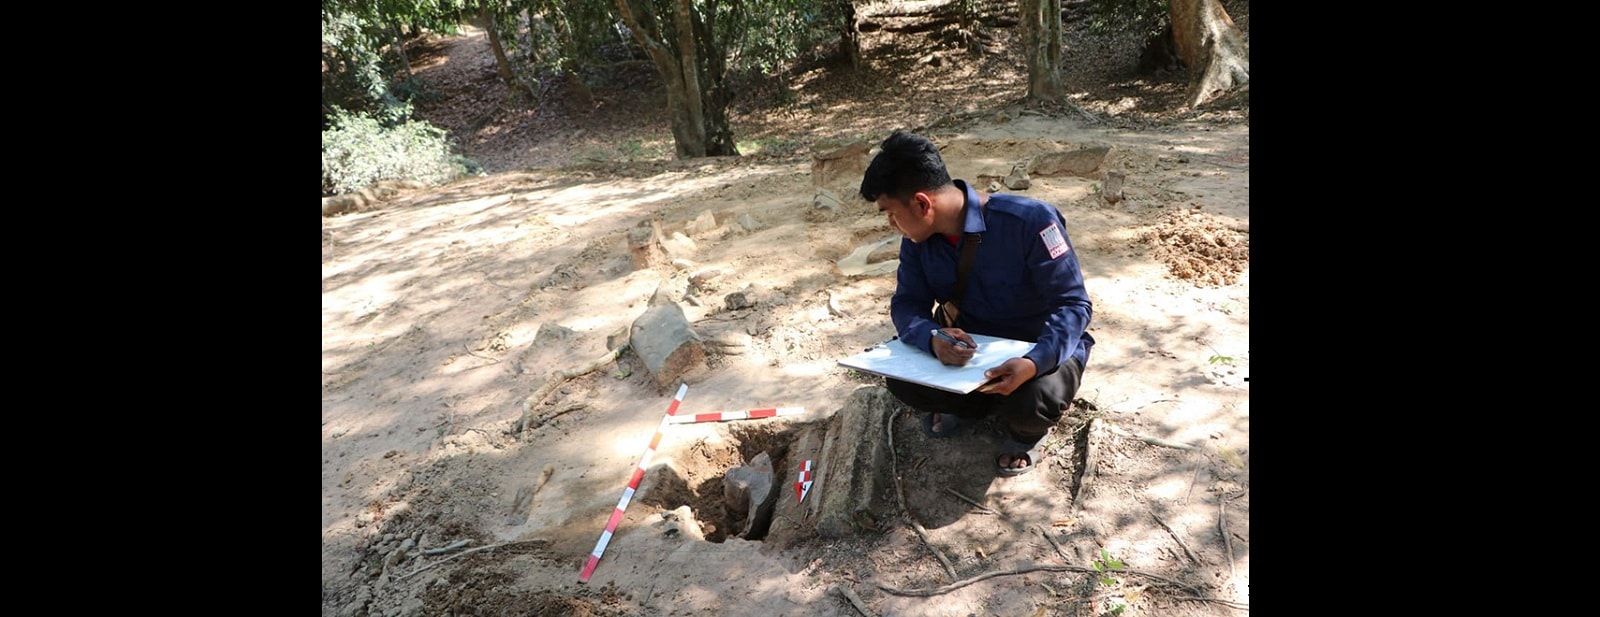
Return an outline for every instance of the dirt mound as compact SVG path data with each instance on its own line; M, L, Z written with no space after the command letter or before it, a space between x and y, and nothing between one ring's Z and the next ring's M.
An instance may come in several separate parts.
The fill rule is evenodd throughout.
M1142 232L1140 239L1151 246L1156 257L1166 264L1173 276L1207 286L1233 285L1249 263L1249 233L1236 230L1228 224L1198 211L1182 210L1165 214L1155 228Z

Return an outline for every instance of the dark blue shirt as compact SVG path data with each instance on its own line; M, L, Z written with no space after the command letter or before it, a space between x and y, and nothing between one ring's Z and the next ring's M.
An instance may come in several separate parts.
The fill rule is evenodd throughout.
M960 327L968 332L1037 343L1025 356L1034 362L1039 376L1055 371L1067 357L1076 357L1085 368L1094 339L1086 331L1092 316L1092 305L1061 214L1053 205L1032 198L1009 194L993 194L981 209L978 193L961 180L953 181L965 193L964 232L982 234L963 298L958 304ZM920 244L902 238L896 289L891 300L891 318L901 339L931 353L931 331L939 327L930 317L934 302L947 300L954 292L961 250L936 234Z

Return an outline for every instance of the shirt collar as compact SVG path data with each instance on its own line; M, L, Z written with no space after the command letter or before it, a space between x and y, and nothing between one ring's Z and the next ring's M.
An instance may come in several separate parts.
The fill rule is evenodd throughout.
M976 190L963 180L957 179L952 182L963 191L964 195L963 211L964 215L963 229L965 233L981 233L987 230L983 217L983 210L980 198Z

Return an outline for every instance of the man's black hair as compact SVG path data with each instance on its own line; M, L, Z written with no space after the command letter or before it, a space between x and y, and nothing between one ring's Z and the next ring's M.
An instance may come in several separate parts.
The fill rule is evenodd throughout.
M952 180L936 146L927 138L898 129L882 142L880 152L873 159L866 170L860 188L860 194L866 201L873 202L882 194L904 201L917 191L937 189L952 184Z

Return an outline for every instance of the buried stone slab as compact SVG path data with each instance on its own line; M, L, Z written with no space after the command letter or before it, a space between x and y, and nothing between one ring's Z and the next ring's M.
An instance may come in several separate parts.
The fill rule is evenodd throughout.
M870 160L871 143L862 140L861 139L823 139L813 145L811 174L814 188L824 188L844 193L853 193L859 190L860 179Z
M890 456L885 437L886 423L900 404L883 386L864 386L853 391L843 407L826 421L810 425L803 429L786 458L786 468L778 470L777 500L766 542L785 547L815 535L835 539L858 533L875 531L890 512L885 489L892 486ZM793 489L800 467L806 459L812 461L812 485L802 503Z
M884 428L902 406L883 386L864 386L854 390L842 408L823 419L808 421L771 420L759 430L751 430L740 436L741 450L750 463L727 469L716 489L701 484L698 492L668 458L645 471L638 495L643 502L669 509L692 502L704 540L719 543L731 537L763 541L784 549L819 536L830 539L881 531L886 520L896 512L887 497L893 484L891 458ZM796 485L806 461L810 461L810 485L802 499Z
M1111 150L1111 146L1104 144L1093 144L1074 150L1041 154L1030 160L1024 171L1031 176L1072 176L1088 178L1095 178L1102 164Z
M858 246L850 253L836 262L836 266L841 274L848 277L871 276L893 273L899 267L898 252L901 236L897 234L872 243Z
M808 221L815 223L831 221L839 217L843 207L843 199L838 193L826 188L817 188L811 206L805 213Z
M1108 204L1115 204L1123 198L1122 187L1127 174L1123 171L1114 169L1105 171L1105 182L1104 189L1101 194L1103 201Z
M774 490L775 483L773 461L766 452L761 452L748 465L732 468L724 475L723 488L723 505L732 520L745 520L743 527L737 535L747 539L758 539L765 535L769 527L773 509L780 492Z
M658 220L643 220L627 232L627 243L632 267L636 270L645 270L658 263L665 263L669 261L661 245L663 234Z
M1012 190L1025 190L1031 187L1031 180L1026 171L1025 166L1020 164L1014 166L1010 173L1003 180L1005 187Z

